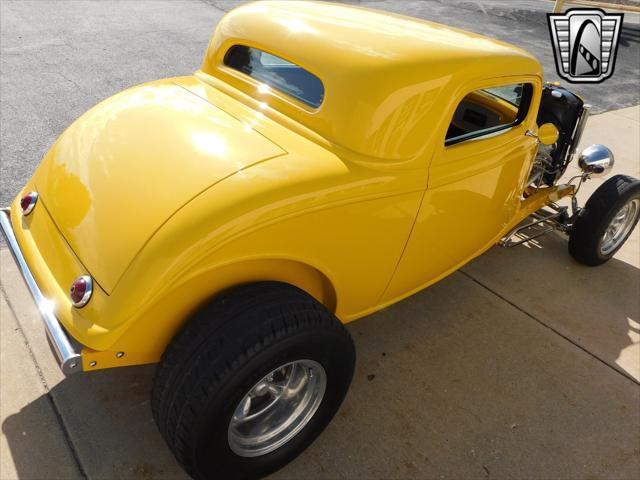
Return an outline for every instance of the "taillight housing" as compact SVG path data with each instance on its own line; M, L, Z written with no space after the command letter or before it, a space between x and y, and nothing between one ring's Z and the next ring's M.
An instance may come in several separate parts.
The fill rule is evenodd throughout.
M89 301L91 297L93 289L93 283L91 277L87 275L82 275L74 280L70 289L70 297L73 307L80 308L86 305Z
M38 192L29 192L28 194L21 198L20 203L23 215L26 216L30 214L34 208L38 199Z

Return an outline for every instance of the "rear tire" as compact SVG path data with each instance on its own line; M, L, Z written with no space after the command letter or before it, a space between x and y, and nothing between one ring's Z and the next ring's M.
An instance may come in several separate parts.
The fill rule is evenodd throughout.
M585 206L579 213L570 235L568 249L573 258L586 265L593 266L602 264L609 260L622 246L634 229L640 215L640 181L628 176L616 175L605 182L592 194Z
M166 442L184 469L195 479L237 479L259 478L277 470L301 453L324 429L336 413L346 394L352 378L355 360L354 344L348 332L335 316L308 294L291 285L274 282L264 282L241 287L222 295L195 315L169 345L162 358L155 374L152 397L153 417ZM316 401L304 416L297 414L302 403L293 403L292 415L298 415L301 427L284 443L257 455L236 445L238 428L234 427L243 412L242 422L253 416L254 403L256 412L264 410L277 395L268 391L267 386L283 388L286 372L293 372L292 362L296 362L298 375L308 375L296 385L306 388L320 381L323 374L325 383L315 388ZM276 416L268 413L257 431L275 422ZM264 380L271 371L283 376L271 379L273 385ZM286 408L289 395L280 394L280 401ZM241 405L251 405L244 411Z

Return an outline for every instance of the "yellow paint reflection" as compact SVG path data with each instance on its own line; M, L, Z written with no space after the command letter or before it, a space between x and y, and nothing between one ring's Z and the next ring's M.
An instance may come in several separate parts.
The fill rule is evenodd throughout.
M216 133L199 131L200 132L194 132L191 137L193 144L203 153L214 155L219 157L224 156L227 152L227 145L224 139Z
M275 21L288 29L292 33L304 33L315 34L316 30L304 21L298 18L279 18Z

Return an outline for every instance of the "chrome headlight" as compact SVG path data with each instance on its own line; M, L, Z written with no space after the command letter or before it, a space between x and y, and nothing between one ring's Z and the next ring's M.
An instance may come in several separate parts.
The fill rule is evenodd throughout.
M608 148L600 144L594 144L584 149L581 153L578 160L579 167L586 173L590 174L593 177L598 177L606 175L614 166L614 155Z

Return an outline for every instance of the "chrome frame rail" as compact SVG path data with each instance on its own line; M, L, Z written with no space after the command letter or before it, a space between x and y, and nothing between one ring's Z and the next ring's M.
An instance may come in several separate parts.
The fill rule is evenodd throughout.
M53 312L50 304L40 290L27 264L16 239L11 222L9 209L0 209L0 227L10 250L27 286L33 297L42 317L47 335L62 372L67 375L83 371L81 355L77 352L67 334Z
M535 220L521 226L515 228L508 233L503 239L498 242L499 246L509 248L520 245L547 234L555 230L556 226L549 226L542 230L533 234L520 239L514 241L510 239L515 236L524 232L529 229L538 225L543 225L548 222L550 223L562 215L561 212L556 213L546 216L537 215L535 211L531 216L535 218Z

